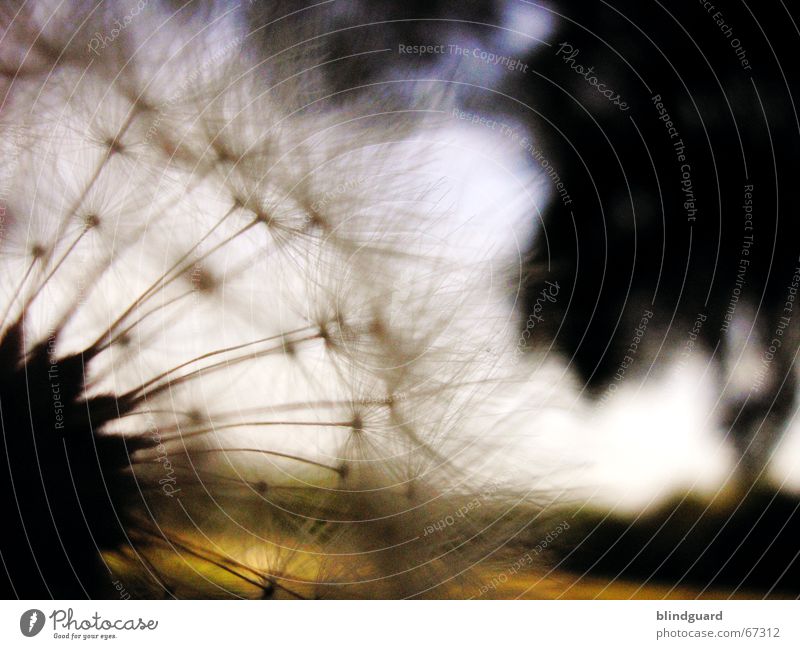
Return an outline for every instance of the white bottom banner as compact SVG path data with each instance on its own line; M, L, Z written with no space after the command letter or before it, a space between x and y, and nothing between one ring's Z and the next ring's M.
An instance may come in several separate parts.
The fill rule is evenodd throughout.
M84 602L6 601L1 603L0 643L1 647L103 645L118 647L167 647L200 640L203 647L247 645L326 648L438 646L455 647L539 647L543 646L632 647L691 645L696 646L800 647L800 603L796 601L422 601L317 601L295 602L146 601L129 600Z

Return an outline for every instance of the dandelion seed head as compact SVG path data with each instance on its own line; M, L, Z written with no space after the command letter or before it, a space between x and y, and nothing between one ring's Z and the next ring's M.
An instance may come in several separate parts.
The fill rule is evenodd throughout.
M28 351L38 349L56 332L55 359L83 365L71 391L98 415L96 435L132 449L125 466L113 465L137 486L114 495L124 530L104 548L159 594L284 597L358 593L373 585L376 593L410 595L434 588L447 577L464 572L505 533L506 527L474 547L462 547L475 529L462 525L430 543L417 540L427 522L449 515L472 489L484 484L524 414L507 422L496 393L523 382L512 363L514 318L506 287L527 230L520 220L525 201L502 201L463 189L480 183L467 172L470 165L496 166L488 196L514 195L531 180L526 174L505 185L497 177L510 174L484 145L469 147L461 130L442 126L455 97L438 88L409 104L402 92L333 98L317 65L326 62L320 45L297 46L318 24L282 16L277 10L235 7L224 3L150 3L113 41L89 53L64 40L67 33L85 50L125 3L82 3L62 34L48 25L64 12L52 2L36 1L15 20L43 34L29 61L20 59L21 35L0 58L2 72L14 65L22 74L10 88L0 130L4 147L19 129L15 167L5 164L13 190L2 255L4 330L21 320ZM532 393L513 390L520 404ZM514 494L526 503L526 488Z

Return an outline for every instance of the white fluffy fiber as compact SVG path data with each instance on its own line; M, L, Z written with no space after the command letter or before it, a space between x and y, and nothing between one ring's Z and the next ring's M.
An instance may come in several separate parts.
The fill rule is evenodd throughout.
M146 569L130 560L128 579L171 594L258 595L262 587L310 596L348 594L414 595L465 585L472 567L492 560L535 527L540 510L560 497L546 477L556 457L537 462L533 419L553 384L535 359L519 360L516 304L522 258L536 209L535 184L513 149L452 117L452 103L442 93L368 89L341 101L327 98L322 61L301 38L283 44L281 15L256 18L249 4L177 5L150 1L126 21L134 2L68 3L40 1L3 3L1 131L3 206L0 302L7 323L26 310L26 339L31 346L63 324L58 353L101 349L86 366L89 392L137 395L138 407L97 434L149 435L161 444L131 460L149 506L131 511L131 536L147 559ZM110 37L115 19L125 25L101 48L97 36ZM403 92L428 101L402 102Z

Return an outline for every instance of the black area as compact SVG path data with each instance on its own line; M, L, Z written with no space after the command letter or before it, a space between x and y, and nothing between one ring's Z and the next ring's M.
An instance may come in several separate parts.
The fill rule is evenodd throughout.
M126 411L127 403L110 397L81 398L84 382L83 359L78 355L62 358L52 365L46 340L23 358L21 321L8 329L0 342L0 403L3 444L0 448L0 519L3 523L0 535L0 597L30 599L100 597L112 591L110 574L101 562L98 550L116 548L124 543L125 503L130 503L137 487L123 469L129 466L129 453L139 446L139 442L96 434L103 425Z
M551 5L564 16L550 40L554 47L541 49L531 62L536 74L509 81L509 87L540 114L530 117L544 141L544 150L575 202L566 206L556 196L544 215L549 251L542 236L533 246L527 308L529 312L546 279L575 289L560 302L550 333L559 330L556 343L595 395L612 381L644 310L652 306L655 316L647 334L654 349L668 327L671 334L656 367L681 346L698 313L708 317L699 334L699 345L723 364L734 361L725 343L726 313L742 316L748 303L759 315L754 319L753 346L758 335L768 344L777 328L800 253L798 161L800 146L796 109L800 104L798 69L794 63L800 35L781 2L719 1L710 13L699 2L662 2L634 0L562 1ZM754 394L745 402L733 404L726 416L753 473L758 473L780 427L761 425L768 413L781 419L792 409L796 385L790 369L797 347L800 313L796 312L769 370L768 382L784 383L780 393ZM557 51L565 41L579 51L573 62L595 69L594 74L630 106L626 112L601 95ZM743 208L745 185L753 185L753 231L746 231ZM688 164L696 214L684 207L682 164ZM658 94L679 135L672 138L653 101ZM731 44L735 38L744 51L749 71ZM684 143L686 160L680 163L674 144ZM639 357L637 369L646 370L651 359ZM746 234L754 237L747 253L742 253ZM717 10L732 31L717 25ZM742 258L749 262L743 277L739 273ZM785 3L797 19L797 3Z
M730 507L706 509L707 505L690 500L670 503L654 513L640 518L634 522L601 516L587 517L571 531L568 540L574 547L561 546L561 567L580 573L588 571L593 575L667 587L691 587L695 589L739 591L742 596L765 595L786 598L800 596L800 501L784 494L757 490Z

